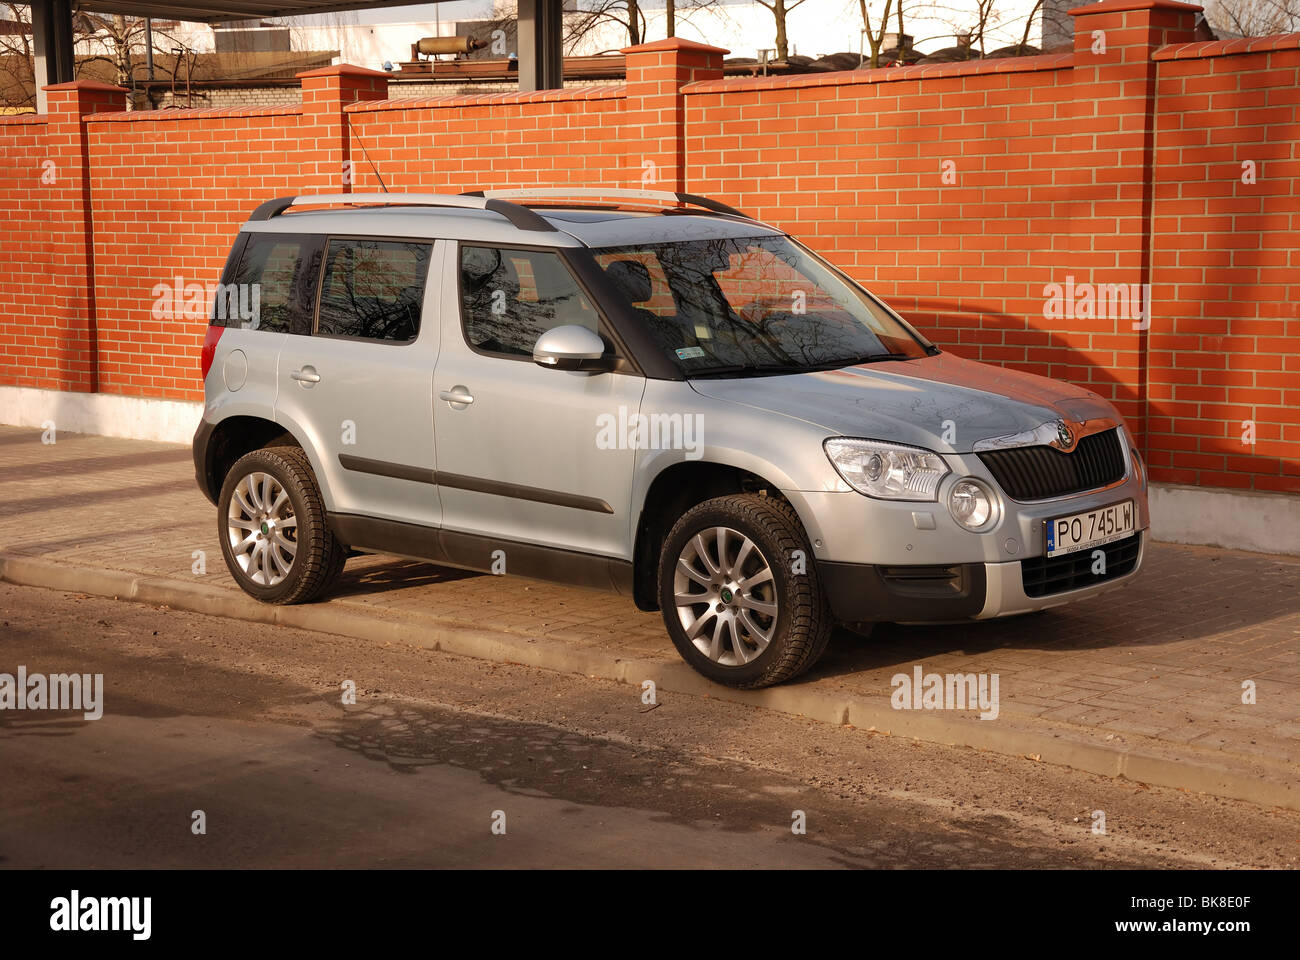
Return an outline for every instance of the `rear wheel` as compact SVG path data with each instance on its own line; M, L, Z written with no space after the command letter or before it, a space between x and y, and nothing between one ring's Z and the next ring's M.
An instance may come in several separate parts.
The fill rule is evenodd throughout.
M308 602L326 590L340 574L348 553L328 529L323 502L306 454L296 446L278 446L256 450L239 459L227 473L218 502L218 526L223 555L234 579L244 591L262 601L280 604Z
M734 495L706 501L684 514L668 534L660 557L659 592L665 624L681 656L698 671L713 680L741 688L759 688L791 679L812 667L824 652L833 626L802 526L792 508L783 501L756 495Z

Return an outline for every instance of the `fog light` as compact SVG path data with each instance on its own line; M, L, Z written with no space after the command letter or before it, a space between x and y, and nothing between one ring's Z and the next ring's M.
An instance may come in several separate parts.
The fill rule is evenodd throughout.
M967 479L954 484L949 495L949 506L951 514L958 523L969 530L977 530L988 525L994 514L994 504L992 498L985 488L975 481Z

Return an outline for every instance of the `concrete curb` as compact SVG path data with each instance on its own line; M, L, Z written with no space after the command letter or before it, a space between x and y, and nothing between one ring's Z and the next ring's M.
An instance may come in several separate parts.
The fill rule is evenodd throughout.
M372 642L399 642L473 658L502 661L637 685L651 679L661 691L700 695L840 725L848 725L898 736L1016 756L1024 756L1094 774L1300 811L1300 794L1293 767L1256 758L1238 758L1249 772L1207 760L1164 757L1145 751L1086 742L1067 727L1056 733L1014 729L962 715L896 711L886 703L816 690L813 683L798 683L756 691L739 691L712 683L681 663L619 658L573 647L556 640L459 625L431 618L419 623L391 621L342 610L335 603L283 607L263 604L231 589L118 571L84 568L33 558L0 554L0 581L153 604L256 623L276 624Z

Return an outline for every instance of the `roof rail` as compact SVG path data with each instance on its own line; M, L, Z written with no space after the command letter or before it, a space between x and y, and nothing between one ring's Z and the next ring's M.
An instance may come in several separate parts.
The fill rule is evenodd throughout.
M461 196L513 200L524 198L548 199L553 198L622 198L686 204L703 208L714 212L750 220L754 219L730 206L709 198L686 193L648 190L609 188L518 188L519 189L483 190L466 192Z
M477 197L463 195L380 193L352 193L348 194L324 194L283 197L267 201L258 206L249 217L249 221L265 221L280 215L290 207L308 205L351 204L421 206L484 210L499 214L519 229L538 232L560 232L555 227L531 209L502 199Z

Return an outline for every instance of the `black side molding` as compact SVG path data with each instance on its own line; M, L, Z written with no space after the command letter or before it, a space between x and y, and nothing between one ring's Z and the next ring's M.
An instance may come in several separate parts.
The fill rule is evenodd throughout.
M505 497L549 504L612 515L615 510L603 499L517 484L436 471L431 469L387 462L343 454L338 454L339 463L347 470Z
M437 485L518 499L613 515L614 509L602 499L511 483L437 472Z
M343 454L339 454L338 459L341 466L350 471L431 484L437 484L436 472L431 469L400 464Z

